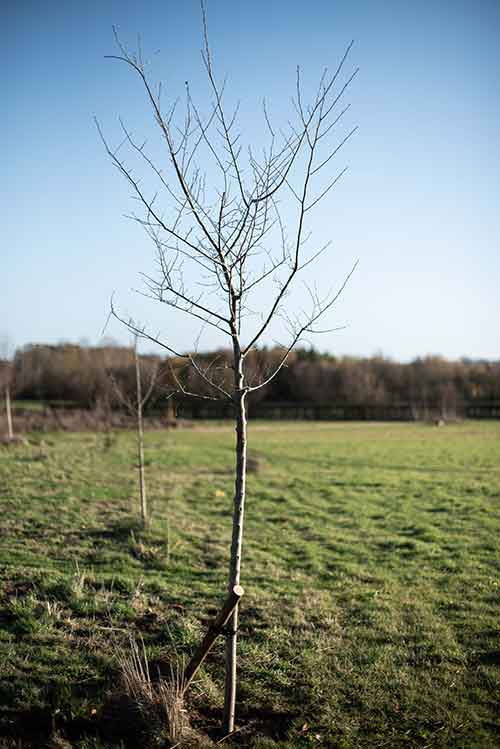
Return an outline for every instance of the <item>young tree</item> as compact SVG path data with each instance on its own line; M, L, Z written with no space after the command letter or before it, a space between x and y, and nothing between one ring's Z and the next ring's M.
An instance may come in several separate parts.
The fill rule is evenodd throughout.
M150 515L148 511L144 463L144 442L143 411L152 394L158 378L159 366L159 360L155 361L153 367L149 369L148 377L149 381L145 393L143 387L140 358L138 351L138 334L135 334L133 347L135 384L135 397L129 397L125 388L121 386L113 375L109 375L111 386L118 399L136 419L137 435L138 477L141 513L141 519L143 527L148 527L150 520Z
M8 442L12 442L14 438L11 401L13 386L13 377L14 371L12 363L9 357L10 351L10 345L8 337L6 335L0 342L0 385L4 395L7 430L6 438Z
M212 100L208 113L203 114L193 98L186 81L184 120L178 120L176 101L168 108L163 107L161 86L153 86L141 55L129 52L117 38L119 54L110 57L127 65L139 79L164 145L170 170L165 171L120 119L124 139L117 149L110 148L96 120L96 124L110 159L129 184L143 212L132 217L146 231L156 247L157 276L144 275L145 295L226 335L232 351L231 371L215 359L207 365L196 354L177 351L171 342L150 333L146 327L122 315L111 302L111 313L134 333L159 345L191 367L203 388L194 392L176 377L179 392L207 399L224 399L233 405L236 431L235 458L235 477L228 589L240 584L246 488L247 445L247 395L268 384L286 363L289 354L303 336L321 332L317 323L334 305L355 267L337 290L320 297L315 287L308 286L311 304L308 312L285 311L285 302L298 276L331 245L307 249L310 235L306 227L315 206L327 196L345 172L347 167L325 182L324 178L335 156L357 128L332 142L334 129L350 106L338 106L358 69L345 76L344 69L352 44L348 47L333 74L325 70L310 104L305 104L299 67L297 67L294 102L296 121L287 125L286 131L278 130L272 123L267 106L263 104L263 120L268 133L268 144L260 158L251 146L244 152L237 127L238 107L229 112L225 99L225 84L218 83L208 42L205 12L202 5L204 37L203 61ZM247 359L278 317L284 320L290 336L275 367L258 381L252 379L247 369ZM227 733L234 731L236 687L238 608L231 618L227 639L224 726ZM125 144L158 183L151 192L126 163L119 149ZM266 307L260 315L253 312L253 294L260 294L260 307L266 299ZM191 281L196 275L204 291L195 291ZM201 167L210 161L210 182ZM160 199L166 199L167 212Z

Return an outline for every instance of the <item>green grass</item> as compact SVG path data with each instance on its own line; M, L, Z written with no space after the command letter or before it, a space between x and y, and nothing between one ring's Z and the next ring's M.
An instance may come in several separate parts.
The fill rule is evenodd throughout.
M500 723L497 712L500 681L500 589L499 576L500 424L470 422L441 428L401 424L250 424L250 454L258 461L258 471L249 476L243 578L238 723L244 730L222 746L242 745L259 749L314 747L438 747L500 747ZM135 436L119 432L110 444L102 434L56 434L32 439L31 445L0 449L0 486L1 530L0 731L6 746L40 746L40 737L59 730L76 748L134 746L131 732L110 718L109 696L117 684L116 647L125 647L129 631L143 637L150 662L159 664L190 655L225 593L230 532L233 431L228 427L207 427L146 435L147 477L154 522L148 533L136 528ZM209 733L219 723L223 698L223 646L218 644L189 696L189 711L196 728Z

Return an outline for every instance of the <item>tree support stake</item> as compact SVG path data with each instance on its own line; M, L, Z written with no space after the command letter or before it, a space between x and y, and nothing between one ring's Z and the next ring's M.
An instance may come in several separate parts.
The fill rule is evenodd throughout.
M222 607L214 620L209 627L205 636L195 652L191 660L185 670L182 679L182 692L184 693L187 689L219 636L224 635L232 634L232 631L228 632L226 626L240 600L244 593L244 589L238 585L234 585Z

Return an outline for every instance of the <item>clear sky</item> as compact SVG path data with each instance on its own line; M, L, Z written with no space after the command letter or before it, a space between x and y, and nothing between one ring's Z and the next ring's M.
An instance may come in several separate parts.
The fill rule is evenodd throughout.
M500 3L496 0L310 0L301 3L294 0L209 0L208 7L211 44L220 75L227 73L230 98L242 100L241 130L247 143L259 138L260 102L265 95L276 120L290 109L296 65L300 63L306 83L319 76L324 66L334 68L350 39L355 38L351 64L361 68L346 100L352 103L346 126L360 125L359 130L338 157L335 167L350 166L347 174L314 215L313 227L319 238L332 238L333 246L316 271L320 288L339 285L357 257L360 264L327 323L347 328L312 339L317 348L339 354L369 355L378 352L403 360L430 353L452 356L500 358ZM101 0L73 1L3 0L0 12L4 36L1 78L3 110L0 126L3 149L0 329L16 343L99 340L113 290L120 308L159 330L178 348L189 348L198 330L163 306L145 300L130 289L140 287L139 272L153 270L153 248L141 230L124 216L131 208L130 191L106 157L92 120L95 114L112 141L118 135L117 120L121 114L137 134L149 131L148 113L137 80L124 67L103 58L115 52L111 25L116 25L123 40L133 46L139 32L154 77L164 80L167 97L182 94L184 80L189 80L195 92L203 92L200 12L197 0ZM123 343L130 337L115 321L106 332ZM289 304L302 305L305 292L299 284ZM208 333L199 346L207 349L220 342ZM279 328L268 341L285 340Z

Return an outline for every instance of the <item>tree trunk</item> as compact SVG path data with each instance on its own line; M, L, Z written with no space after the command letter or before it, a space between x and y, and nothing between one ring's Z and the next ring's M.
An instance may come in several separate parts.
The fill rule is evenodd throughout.
M11 405L10 388L7 384L5 392L6 413L7 419L7 435L9 440L13 440L13 433L12 416Z
M246 434L247 429L246 418L246 393L244 389L243 363L241 355L235 355L236 413L236 465L235 488L232 527L232 538L229 577L229 591L240 584L241 559L242 549L245 496L247 439ZM226 666L224 716L224 730L227 735L234 731L237 676L237 649L238 605L228 621L228 632L226 646Z
M143 431L142 394L140 364L136 345L135 352L136 382L137 392L137 435L139 483L141 510L141 517L143 526L147 528L148 522L146 491L144 468L144 444Z

